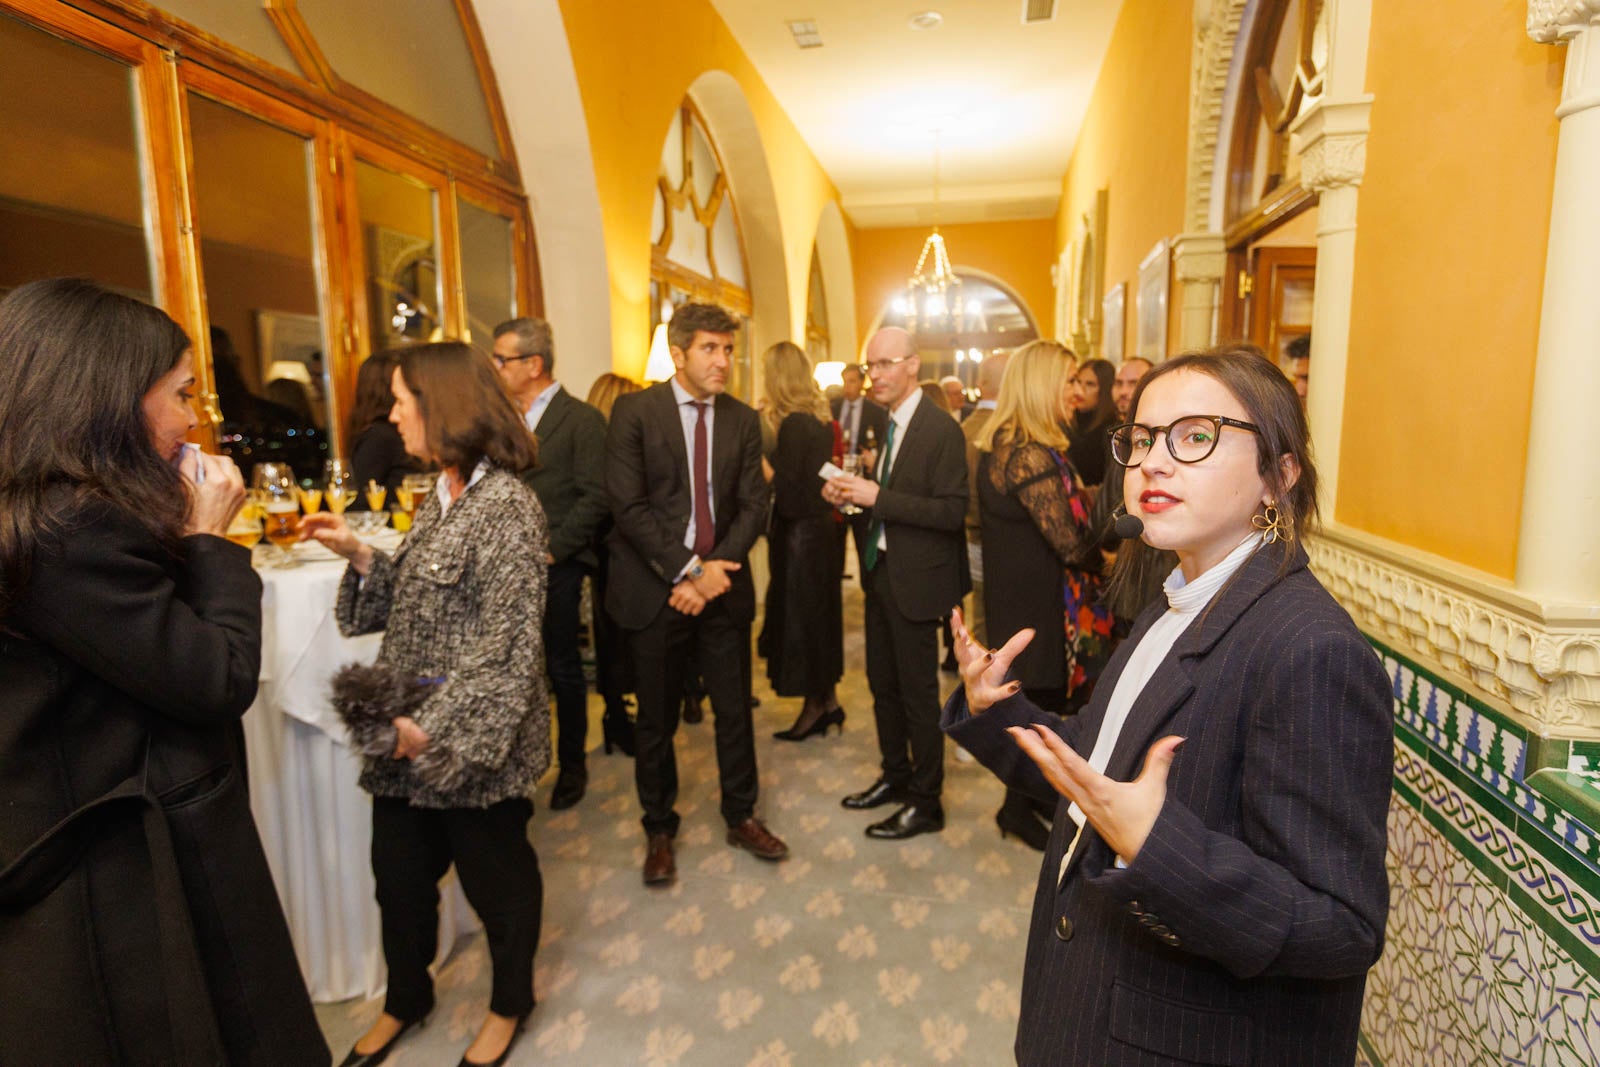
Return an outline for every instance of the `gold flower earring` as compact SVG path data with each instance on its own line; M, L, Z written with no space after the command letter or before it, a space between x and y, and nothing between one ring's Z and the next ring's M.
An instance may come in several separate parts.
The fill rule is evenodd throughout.
M1262 532L1262 539L1265 544L1273 544L1281 540L1287 543L1293 540L1293 522L1289 515L1282 513L1273 503L1266 503L1262 514L1252 516L1251 520L1253 527Z

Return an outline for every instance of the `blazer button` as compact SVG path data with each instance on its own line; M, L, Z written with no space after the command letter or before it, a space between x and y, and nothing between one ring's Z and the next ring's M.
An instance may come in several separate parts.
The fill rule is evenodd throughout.
M430 569L435 572L439 571L440 565L436 562L431 565Z
M1071 941L1074 931L1074 926L1069 917L1063 915L1059 918L1055 928L1055 933L1059 940L1063 942Z

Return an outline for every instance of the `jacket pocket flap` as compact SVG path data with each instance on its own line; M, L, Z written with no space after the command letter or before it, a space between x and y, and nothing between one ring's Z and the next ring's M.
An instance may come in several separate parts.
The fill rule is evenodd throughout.
M1135 1047L1185 1062L1212 1065L1246 1065L1250 1062L1251 1022L1246 1015L1191 1004L1144 991L1117 980L1113 983L1109 1023L1110 1034L1116 1040Z
M469 554L466 546L464 545L452 551L430 551L418 554L412 561L414 572L424 580L439 585L455 585L459 583L466 568Z

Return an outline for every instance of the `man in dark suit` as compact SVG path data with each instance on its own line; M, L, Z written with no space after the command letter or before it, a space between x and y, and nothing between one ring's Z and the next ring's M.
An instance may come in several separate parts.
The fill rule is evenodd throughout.
M870 838L901 839L942 829L943 736L940 731L937 634L942 619L970 588L963 531L968 494L964 439L958 424L932 405L920 403L919 360L912 339L903 329L882 329L867 343L866 360L875 398L887 408L889 420L873 478L847 476L831 480L824 493L835 504L847 501L872 509L863 557L867 666L882 760L880 777L869 788L844 798L844 807L861 810L899 801L899 810L866 830Z
M583 674L579 637L582 582L596 565L595 532L609 512L602 475L606 427L599 411L570 395L554 378L553 336L547 321L529 317L510 320L494 328L493 358L505 384L538 439L538 466L522 475L544 508L550 529L548 581L543 633L547 674L556 705L558 776L549 804L553 810L569 809L581 800L586 788L587 685Z
M688 665L701 664L715 722L715 741L728 843L769 861L785 858L788 847L755 816L758 782L749 697L749 631L756 600L746 558L766 521L768 488L761 469L759 420L753 409L724 393L739 321L718 306L692 303L679 307L668 325L668 342L677 371L671 380L617 400L607 438L605 478L615 522L606 608L625 632L637 676L636 779L647 837L644 882L651 886L670 883L676 877L673 842L680 820L675 810L677 775L673 744Z
M887 411L864 394L865 374L859 366L852 364L844 367L841 373L843 395L830 402L834 419L840 426L847 453L857 454L880 447L886 431ZM869 518L864 510L859 514L846 517L838 528L841 573L844 568L846 538L853 534L858 558L862 555L868 530Z

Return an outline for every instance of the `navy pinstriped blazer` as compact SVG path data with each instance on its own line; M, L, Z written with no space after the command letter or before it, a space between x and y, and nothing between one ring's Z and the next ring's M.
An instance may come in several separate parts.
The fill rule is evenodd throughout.
M1344 1065L1353 1063L1366 973L1380 954L1387 914L1386 821L1393 763L1392 690L1376 656L1346 613L1310 574L1304 552L1295 546L1287 575L1278 576L1282 548L1265 548L1248 560L1177 642L1135 702L1107 767L1110 778L1136 778L1151 742L1172 733L1186 738L1171 767L1166 802L1143 848L1128 869L1117 869L1110 849L1088 825L1064 881L1056 885L1060 862L1075 830L1066 805L1004 731L1007 726L1047 722L1085 757L1094 746L1111 694L1133 648L1166 606L1148 608L1111 662L1088 709L1073 720L1047 715L1018 695L972 717L959 689L944 710L943 729L1008 784L1058 801L1054 828L1042 865L1029 935L1016 1054L1022 1065Z

